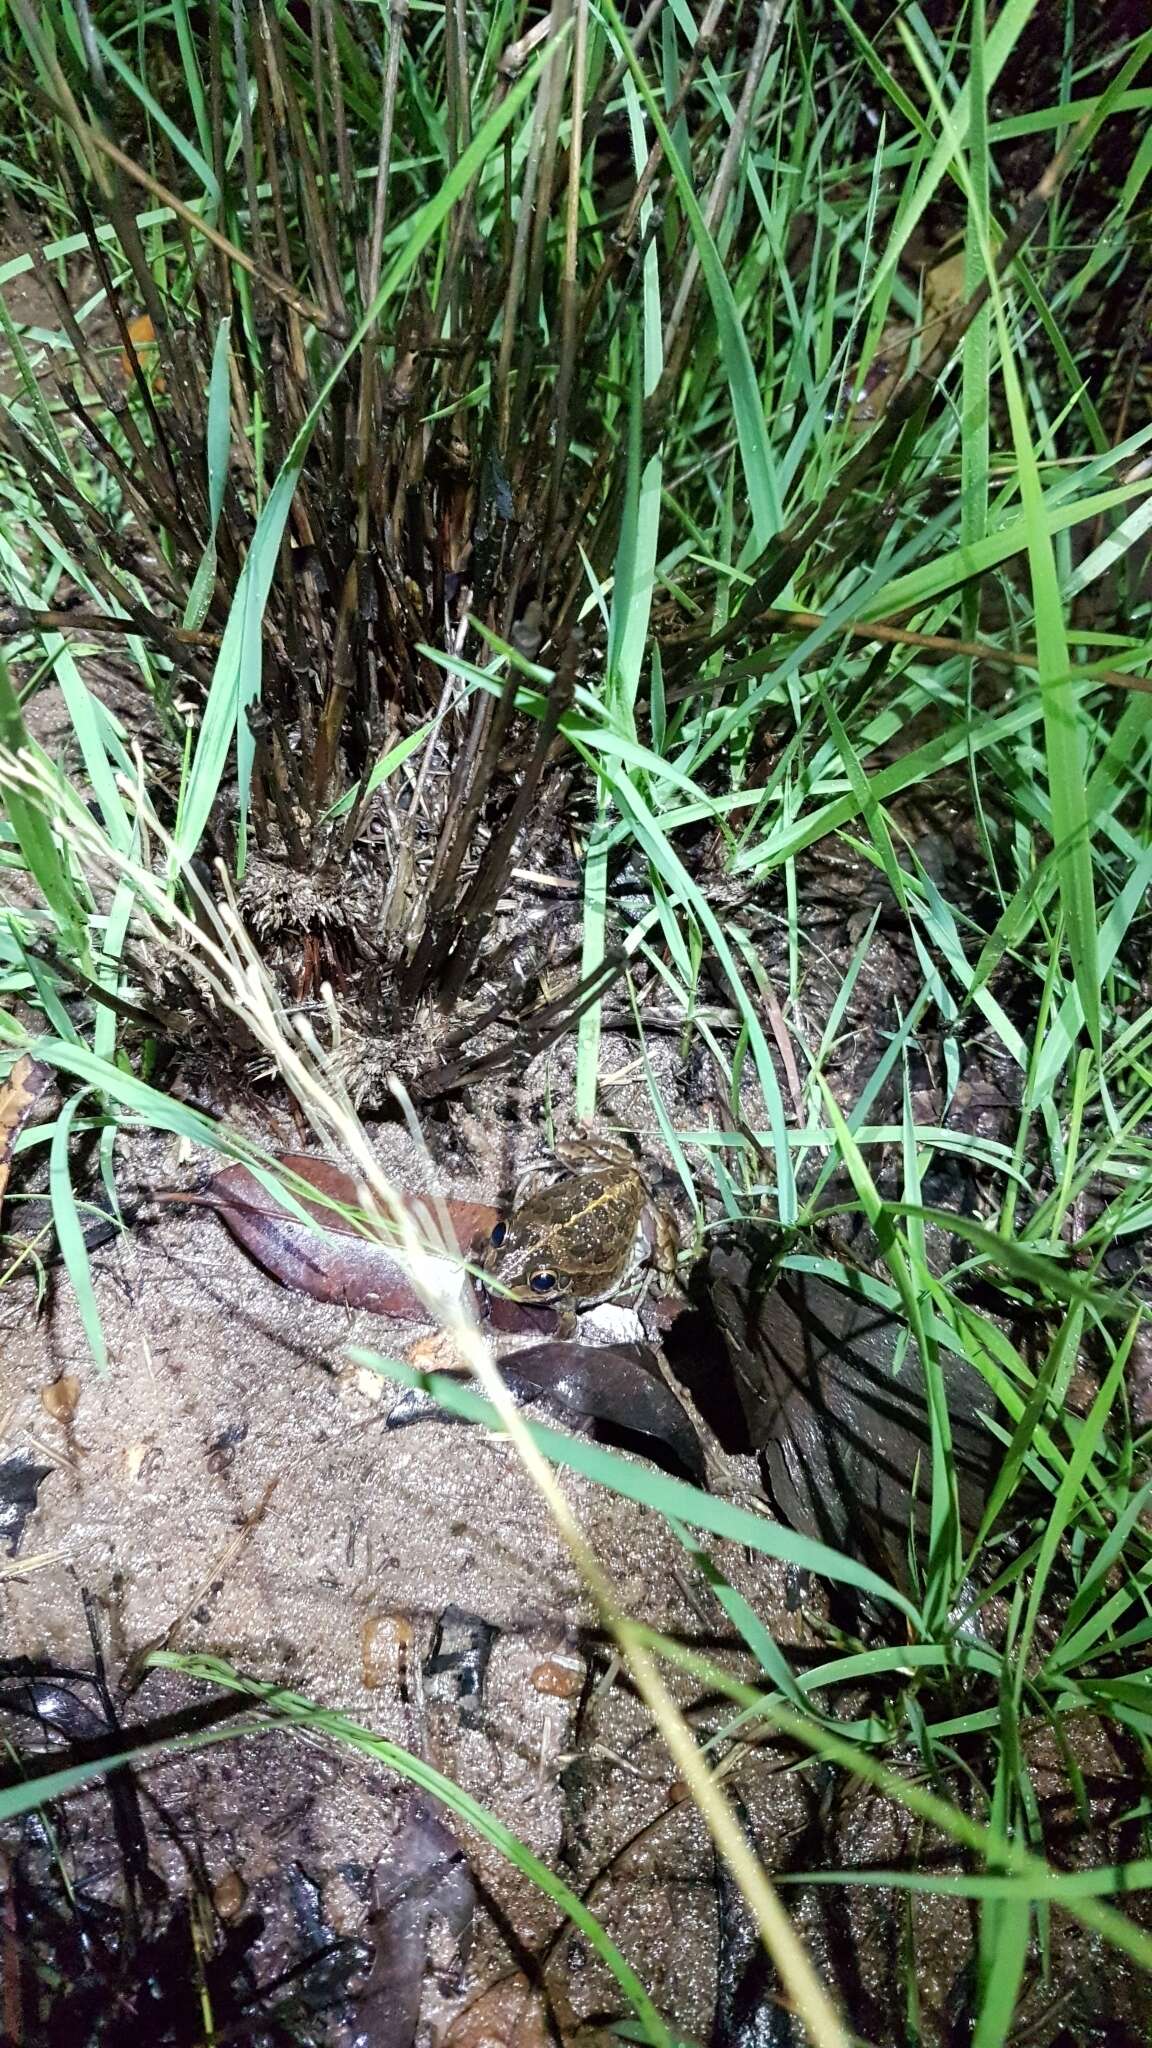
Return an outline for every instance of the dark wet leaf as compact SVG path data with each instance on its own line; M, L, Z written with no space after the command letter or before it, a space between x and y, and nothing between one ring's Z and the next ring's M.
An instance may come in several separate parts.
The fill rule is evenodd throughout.
M740 1891L723 1858L716 1857L718 1943L715 2010L708 2048L794 2048L796 2035L793 2019L781 1994L777 1974Z
M662 1464L654 1447L659 1446L698 1484L705 1483L705 1463L699 1440L683 1406L660 1377L653 1352L645 1345L597 1346L552 1341L520 1351L509 1362L510 1370L560 1407L604 1426L619 1439L638 1439L632 1446Z
M573 2017L562 1985L550 1985L546 2001L540 1985L519 1972L500 1978L470 1999L443 2039L442 2048L497 2048L497 2044L514 2044L514 2048L567 2048L567 2044L579 2040L582 2048L597 2048L598 2042L609 2041L614 2048L620 2039L632 2038L623 2027L610 2036L581 2029ZM562 2006L565 2017L562 2021L557 2008Z
M698 1484L706 1484L706 1468L699 1440L684 1408L659 1376L652 1350L645 1345L593 1346L560 1340L527 1347L501 1362L501 1375L520 1406L547 1400L563 1420L595 1424L606 1441L631 1449L669 1470L685 1474ZM430 1419L453 1421L430 1395L414 1390L401 1395L390 1412L386 1427L395 1428Z
M0 1541L10 1557L17 1554L28 1519L35 1509L40 1486L52 1468L17 1456L0 1463Z
M411 2048L418 2026L423 1985L436 1928L446 1927L461 1965L468 1957L476 1895L470 1870L461 1848L430 1802L415 1794L393 1842L389 1856L378 1865L373 1880L373 1905L368 1928L375 1955L368 1980L353 2002L355 2048Z
M52 1204L47 1198L33 1197L13 1204L13 1228L6 1234L14 1247L31 1245L36 1247L38 1260L46 1266L56 1265L62 1257L57 1236ZM85 1196L77 1207L85 1251L94 1251L121 1237L126 1224L135 1220L136 1208L125 1203L117 1214L106 1190L100 1189Z
M49 1729L71 1740L78 1741L103 1736L109 1732L108 1720L81 1696L78 1689L80 1681L66 1682L54 1677L21 1676L0 1693L0 1707L6 1712L34 1720L42 1729Z
M706 1289L722 1336L751 1445L762 1453L768 1487L779 1515L798 1531L880 1562L897 1575L905 1574L907 1537L913 1512L919 1529L927 1527L931 1486L931 1430L919 1354L911 1344L894 1375L901 1324L882 1309L815 1275L785 1270L768 1286L760 1279L771 1267L758 1246L743 1242L715 1249L708 1262ZM994 1398L976 1370L952 1353L940 1352L951 1421L961 1520L967 1530L976 1529L1002 1450L979 1417L993 1408Z

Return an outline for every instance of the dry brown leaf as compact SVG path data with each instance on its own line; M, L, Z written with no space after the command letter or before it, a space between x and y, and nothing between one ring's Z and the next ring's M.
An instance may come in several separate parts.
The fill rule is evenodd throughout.
M548 1999L550 2018L540 1991L528 1983L522 1973L499 1980L470 2001L442 2038L442 2048L557 2048L606 2048L619 2037L613 2031L578 2021L557 1971L549 1979Z
M301 1204L323 1227L323 1238L284 1209L241 1164L218 1173L202 1195L183 1198L213 1207L248 1253L284 1286L309 1294L313 1299L378 1313L429 1320L429 1311L414 1286L400 1248L360 1234L322 1199L357 1211L360 1191L356 1179L314 1155L284 1154L279 1165L316 1189L320 1199ZM488 1205L452 1201L446 1204L460 1252L467 1253L475 1237L490 1232L499 1212ZM446 1259L437 1266L446 1296L460 1298L465 1283L462 1271ZM420 1220L415 1197L403 1197L415 1220ZM168 1190L165 1199L182 1199Z
M52 1077L51 1069L34 1061L29 1055L22 1055L15 1061L0 1091L0 1201L6 1189L16 1139Z
M77 1376L66 1374L42 1389L40 1395L41 1404L47 1414L55 1421L63 1425L69 1424L74 1416L80 1398L81 1382Z
M448 1332L440 1331L416 1340L409 1349L406 1355L408 1363L421 1372L466 1373L469 1369L468 1361L459 1351Z
M857 365L850 386L853 422L861 430L882 417L914 360L920 361L934 349L943 331L964 300L965 255L961 250L922 272L923 319L919 326L905 322L894 323L884 330L864 376Z
M964 300L965 255L962 250L944 258L923 274L923 299L926 324L933 322L941 323L950 318Z
M166 388L164 376L157 366L158 346L153 323L149 315L144 314L127 321L127 332L137 361L154 394L163 394ZM131 384L135 373L132 356L126 348L121 353L119 361L122 380L126 384Z
M549 2024L540 1998L522 1975L499 1982L477 1997L453 2023L445 2038L445 2048L551 2048L555 2038Z

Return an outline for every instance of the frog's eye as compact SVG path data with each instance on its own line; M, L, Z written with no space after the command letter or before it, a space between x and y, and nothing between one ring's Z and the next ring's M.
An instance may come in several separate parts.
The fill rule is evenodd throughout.
M490 1234L490 1244L495 1248L499 1248L505 1241L507 1234L507 1227L505 1222L501 1220L496 1223Z
M558 1284L556 1274L548 1269L539 1269L530 1275L529 1284L532 1291L539 1295L545 1295L554 1292Z

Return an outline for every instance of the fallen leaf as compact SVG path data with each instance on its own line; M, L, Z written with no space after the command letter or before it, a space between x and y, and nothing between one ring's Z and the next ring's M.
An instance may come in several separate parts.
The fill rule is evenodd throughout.
M558 2048L574 2048L577 2041L582 2048L614 2048L620 2037L615 2032L579 2025L558 1971L553 1971L546 2006L540 1990L519 1973L498 1980L475 1996L442 2038L441 2048Z
M780 1517L800 1532L857 1554L905 1583L909 1524L926 1527L931 1499L931 1427L922 1370L915 1347L898 1350L903 1327L897 1318L852 1292L815 1275L774 1267L772 1233L750 1230L709 1254L707 1285L751 1445L761 1453L768 1489ZM960 1356L942 1349L939 1357L950 1414L961 1523L968 1530L977 1526L1003 1451L979 1418L996 1404L982 1377Z
M700 1443L684 1408L658 1374L652 1352L646 1345L609 1346L555 1340L515 1352L500 1362L501 1377L521 1407L545 1398L560 1410L562 1416L597 1423L606 1441L638 1452L677 1474L685 1473L699 1485L706 1484L706 1467ZM432 1419L451 1422L455 1419L419 1388L404 1391L389 1413L385 1427L393 1429Z
M907 323L897 323L883 330L866 370L859 363L854 367L848 387L851 426L861 432L883 416L906 371L910 352L917 330Z
M863 375L858 364L853 372L850 389L852 425L862 430L883 416L894 395L908 373L913 360L922 361L938 343L945 328L964 300L965 257L963 251L945 258L922 275L923 320L919 325L903 322L893 323L882 332L877 347Z
M22 1054L13 1064L0 1090L0 1202L4 1196L10 1172L15 1142L39 1098L52 1080L52 1070Z
M36 1508L40 1486L51 1470L50 1466L37 1464L19 1455L0 1463L0 1541L12 1558L17 1554L27 1521Z
M444 2048L554 2048L554 2038L540 1995L521 1974L501 1981L479 1994L453 2023L444 2041Z
M435 1925L445 1925L462 1962L468 1957L476 1895L469 1866L458 1843L427 1800L413 1794L388 1856L377 1865L373 1880L373 1905L368 1928L375 1955L368 1980L353 2000L355 2038L365 2048L412 2048L419 2023L422 1991Z
M41 1389L40 1400L45 1412L56 1422L65 1425L71 1422L79 1402L81 1387L81 1380L75 1375L62 1375L55 1381Z
M157 366L158 352L154 326L150 316L145 314L133 318L127 324L127 332L141 370L154 394L163 394L167 387L164 376ZM120 371L125 383L132 384L136 373L131 354L126 348L120 354Z
M284 1209L244 1166L233 1165L214 1177L204 1195L188 1197L212 1205L243 1248L281 1284L317 1299L377 1313L428 1320L429 1312L414 1286L399 1248L362 1234L324 1203L302 1197L302 1206L324 1229L321 1237ZM287 1154L278 1159L277 1165L312 1186L323 1196L355 1211L360 1207L357 1180L314 1155ZM451 1202L446 1204L461 1254L467 1254L476 1235L491 1230L499 1212L485 1204ZM468 1276L446 1258L433 1261L447 1297L459 1299ZM416 1197L404 1196L405 1207L419 1224Z
M923 301L926 318L929 322L942 322L952 317L965 298L964 282L966 262L965 251L959 250L925 271L923 277Z
M717 1948L714 2017L711 2039L717 2048L753 2048L754 2043L769 2048L794 2041L795 2034L771 1956L762 1941L741 1893L722 1856L716 1859ZM734 1802L743 1832L751 1834L750 1822L737 1793Z
M666 1461L653 1448L658 1445L674 1464L701 1485L706 1481L702 1447L685 1410L659 1374L654 1354L647 1345L607 1346L552 1342L517 1351L508 1362L508 1371L522 1382L526 1381L561 1407L603 1425L611 1441L620 1441L663 1465Z

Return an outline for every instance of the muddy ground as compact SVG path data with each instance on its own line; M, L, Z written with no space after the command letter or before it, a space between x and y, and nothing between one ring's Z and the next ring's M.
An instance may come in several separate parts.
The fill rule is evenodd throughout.
M69 1284L54 1268L42 1303L31 1280L16 1280L0 1299L0 1453L48 1468L1 1585L2 1655L47 1670L92 1672L92 1644L82 1593L91 1595L111 1678L134 1687L119 1709L132 1728L186 1711L209 1697L205 1686L165 1672L137 1682L149 1648L222 1657L243 1674L285 1686L430 1760L494 1813L592 1905L672 2024L689 2040L800 2040L758 1970L736 1902L721 1889L706 1836L641 1708L605 1649L567 1553L509 1444L477 1429L430 1421L396 1432L385 1425L398 1391L347 1364L351 1345L407 1356L429 1328L325 1305L286 1290L252 1263L211 1210L165 1208L92 1256L110 1367L95 1369ZM162 1876L168 1903L197 1890L216 1899L219 1925L247 1929L241 1984L291 2005L301 2038L346 2045L360 2037L350 1989L365 1979L373 1871L386 1866L406 1798L397 1775L330 1742L278 1733L139 1768L149 1865ZM468 1828L456 1830L481 1887L471 1956L428 1977L421 2038L462 2042L542 2039L541 2007L517 2004L523 1970L549 1986L555 2023L567 2036L621 2012L620 1990L580 1935L554 1940L562 1921L533 1884ZM819 1963L867 2040L895 2040L907 1942L914 1943L926 2039L949 2040L967 2001L968 1907L861 1891L846 1912L843 1893L790 1893ZM882 1866L918 1850L879 1802L771 1750L747 1753L730 1779L769 1870ZM588 1537L634 1613L746 1671L718 1605L660 1517L571 1476L565 1487ZM798 1663L828 1655L817 1593L800 1602L782 1567L717 1544L726 1574ZM472 1170L435 1167L396 1125L377 1130L378 1153L398 1185L496 1201L507 1189L506 1134ZM111 1901L123 1882L106 1791L96 1788L69 1805L70 1857L80 1888ZM165 1139L138 1137L120 1149L121 1192L194 1183L201 1167ZM433 1662L483 1623L492 1650L481 1694ZM1078 1982L1056 1987L1083 2015L1102 2010L1101 1958L1078 1943ZM716 2017L750 1960L757 2034ZM751 1496L757 1470L709 1443L714 1478ZM719 1710L680 1687L700 1726L718 1725ZM35 1749L28 1725L8 1719L8 1735ZM291 1145L292 1125L281 1113L274 1136Z
M93 1256L110 1366L96 1372L67 1282L55 1279L39 1315L27 1287L5 1295L0 1389L5 1453L25 1451L50 1467L21 1546L41 1567L3 1578L4 1653L81 1669L92 1661L80 1585L97 1596L112 1670L124 1672L149 1644L225 1657L243 1672L282 1684L424 1754L495 1811L549 1864L565 1861L583 1884L632 1832L666 1810L676 1790L642 1714L618 1679L582 1719L579 1766L568 1764L585 1675L608 1661L580 1638L595 1622L547 1513L507 1443L473 1429L429 1422L392 1434L383 1426L396 1391L343 1363L355 1343L403 1356L429 1329L324 1306L286 1291L252 1265L211 1212L172 1213ZM640 1967L657 2000L696 2033L709 2026L715 1921L710 1855L691 1809L676 1808L653 1833L626 1883L609 1886L599 1905ZM234 1869L251 1893L282 1863L267 1843L300 1800L300 1760L287 1769L283 1740L177 1768L207 1782L194 1799L210 1877ZM568 1490L586 1533L635 1612L688 1639L721 1620L660 1519L573 1478ZM342 1929L355 1909L346 1867L373 1868L388 1843L395 1782L328 1752L292 1837L292 1853L306 1863L330 1925ZM420 1679L439 1616L456 1606L496 1629L479 1727L469 1728ZM534 1951L553 1922L534 1888L485 1850L477 1860L509 1926ZM729 1561L780 1640L803 1643L805 1627L786 1607L782 1578ZM419 1189L428 1169L404 1135L388 1131L381 1149L398 1181ZM173 1183L182 1169L153 1139L129 1150L152 1183ZM610 1987L590 1962L576 1981L578 2010L612 2009ZM75 1408L65 1423L49 1419L50 1388L74 1380ZM227 1819L236 1776L261 1784L260 1798ZM134 1716L160 1696L153 1680L133 1701ZM460 1181L447 1191L476 1196L496 1191ZM248 1829L257 1806L269 1825Z

